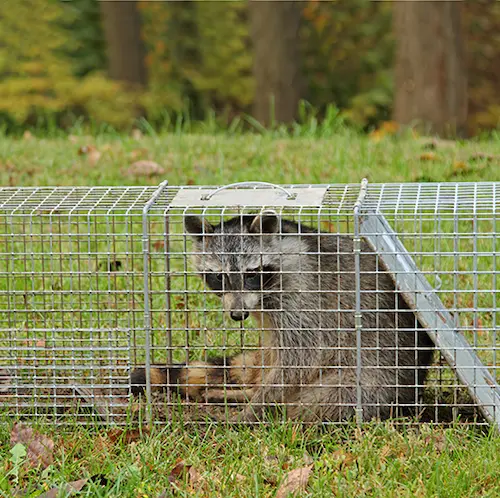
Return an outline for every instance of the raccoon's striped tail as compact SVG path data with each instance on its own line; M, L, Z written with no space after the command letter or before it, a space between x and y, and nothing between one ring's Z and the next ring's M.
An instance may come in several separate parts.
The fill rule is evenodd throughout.
M153 392L164 391L170 391L194 400L217 401L248 401L255 389L258 373L255 369L255 355L244 353L233 357L225 358L212 358L208 362L198 361L190 362L189 365L183 364L177 364L167 367L151 367L150 371L151 387ZM132 394L137 395L144 393L146 384L146 368L137 368L131 374L131 388Z

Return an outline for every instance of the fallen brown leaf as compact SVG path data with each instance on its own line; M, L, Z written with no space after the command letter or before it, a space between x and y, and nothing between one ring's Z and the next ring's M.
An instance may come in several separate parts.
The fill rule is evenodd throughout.
M139 159L141 158L148 157L150 151L146 148L139 148L132 150L129 154L129 158L134 161Z
M174 482L181 474L184 470L186 466L185 461L181 459L178 459L175 465L171 471L168 478L170 482Z
M399 129L399 124L394 121L384 121L380 127L370 132L369 137L372 140L378 142L382 137L389 135L395 135Z
M157 163L153 161L142 160L134 163L130 166L127 172L130 176L136 176L134 177L143 176L150 177L158 175L161 175L165 173L165 169L163 168Z
M150 431L146 428L138 429L121 429L111 429L108 433L108 438L110 439L111 443L115 443L120 440L126 444L138 441L142 439L143 435L147 435Z
M153 248L157 251L161 251L166 249L166 246L165 241L161 240L157 240L159 241L156 241L152 244Z
M91 145L84 145L78 148L78 155L84 155L88 154L91 150L95 149L95 147Z
M40 434L30 427L24 424L16 423L13 427L11 434L10 441L13 446L18 443L25 445L29 464L33 467L37 467L41 465L45 468L52 464L54 459L53 454L54 444L53 440Z
M93 166L94 165L98 162L101 156L101 154L99 151L95 150L90 153L89 152L88 159L89 163Z
M194 487L198 485L203 481L202 477L200 473L195 467L191 466L190 465L188 472L189 483Z
M200 473L196 468L191 465L187 464L184 460L178 459L169 476L168 479L171 484L175 486L177 481L181 479L181 476L187 476L188 483L194 488L200 487L204 483L204 479Z
M444 434L438 434L435 439L434 442L434 446L437 452L440 453L445 450L446 444L446 440Z
M428 445L432 446L436 451L438 453L442 453L446 446L446 440L444 434L437 434L433 436L429 435L425 438L424 442Z
M454 177L463 175L469 173L474 169L465 163L466 162L460 161L455 161L453 164L451 173L447 176L450 177Z
M75 493L81 490L85 485L88 481L88 479L82 479L70 482L60 487L56 487L51 489L45 493L38 495L38 498L57 498L60 494L62 490L66 495L69 495Z
M356 461L356 457L352 454L350 453L346 453L344 450L340 449L332 453L331 457L338 462L339 469L340 468L344 468L349 466L354 462Z
M81 146L78 150L78 154L82 156L86 154L88 161L91 165L95 165L99 160L101 156L101 152L98 151L95 146L91 145L83 145L85 146Z
M285 479L278 490L275 498L283 498L287 497L290 493L294 493L299 491L303 491L306 489L312 470L313 464L308 465L308 466L292 470L286 475Z
M427 152L420 155L419 158L422 161L435 161L438 159L435 153L431 152Z

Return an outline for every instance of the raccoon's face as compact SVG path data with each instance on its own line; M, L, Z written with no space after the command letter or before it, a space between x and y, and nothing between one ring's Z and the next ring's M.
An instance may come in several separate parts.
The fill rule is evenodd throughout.
M285 259L283 255L284 248L283 239L279 234L281 225L278 216L274 215L247 215L236 217L215 226L203 219L193 216L186 217L185 226L187 231L193 238L194 263L208 287L214 291L222 298L225 309L234 320L245 320L251 312L258 312L272 307L272 300L277 298L275 292L282 288L283 272Z

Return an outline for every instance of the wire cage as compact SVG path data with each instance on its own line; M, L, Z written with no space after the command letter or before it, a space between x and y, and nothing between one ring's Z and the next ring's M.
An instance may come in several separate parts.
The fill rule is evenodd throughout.
M183 187L163 183L156 187L0 188L0 406L7 415L51 418L59 422L97 420L121 424L143 414L158 423L180 420L261 423L277 419L330 424L377 419L420 420L433 423L466 422L500 424L497 254L500 248L496 235L500 188L496 183L398 184L367 184L344 185L275 185L253 182L223 186Z

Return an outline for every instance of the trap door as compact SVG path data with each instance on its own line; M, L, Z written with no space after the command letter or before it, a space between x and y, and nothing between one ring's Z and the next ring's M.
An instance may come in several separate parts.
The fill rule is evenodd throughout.
M449 365L468 390L472 398L477 404L487 421L500 428L500 388L494 376L484 364L464 336L457 331L453 318L425 276L419 269L402 243L383 215L379 213L372 212L362 214L360 225L360 233L368 242L390 274L396 286L408 305L415 313L420 321L427 329L429 335Z

